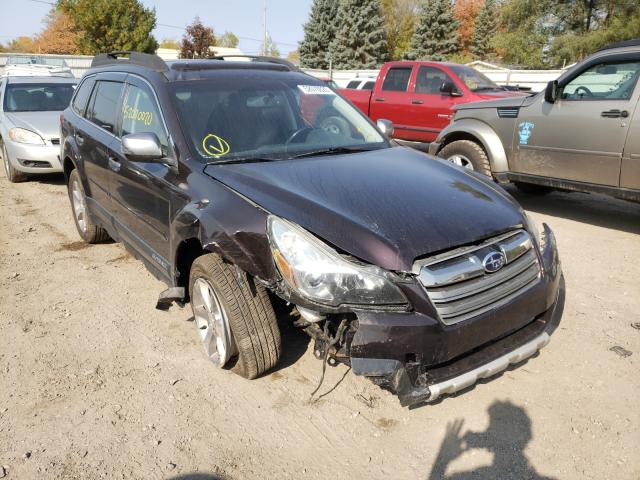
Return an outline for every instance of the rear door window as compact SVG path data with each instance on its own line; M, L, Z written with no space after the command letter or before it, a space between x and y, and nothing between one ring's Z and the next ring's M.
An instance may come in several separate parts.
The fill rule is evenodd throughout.
M382 88L383 91L389 91L402 92L407 91L410 78L411 77L412 67L392 67L388 71L383 83Z
M84 116L86 109L87 104L92 91L95 84L95 77L89 77L84 80L78 88L72 103L72 109L79 115Z
M124 84L121 82L99 80L93 91L92 98L90 104L91 106L87 112L87 118L101 128L115 135L116 133L116 123L119 104Z

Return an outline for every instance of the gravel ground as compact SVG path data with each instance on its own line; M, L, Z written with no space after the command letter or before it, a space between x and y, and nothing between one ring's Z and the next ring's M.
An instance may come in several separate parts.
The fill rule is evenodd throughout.
M341 366L329 370L319 398L309 398L322 370L307 339L296 331L285 331L285 359L277 371L251 382L210 366L197 339L189 309L154 310L155 300L163 287L117 243L89 246L81 243L74 227L62 178L55 176L14 186L0 177L0 478L125 479L255 479L274 478L533 479L640 479L639 389L640 331L640 205L582 194L555 193L541 198L514 193L535 219L549 223L556 233L567 284L566 310L560 328L537 357L467 391L434 404L410 410L399 407L397 399Z

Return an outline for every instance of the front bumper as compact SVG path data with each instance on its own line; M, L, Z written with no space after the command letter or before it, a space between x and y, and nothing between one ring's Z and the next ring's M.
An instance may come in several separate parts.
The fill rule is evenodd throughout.
M541 281L534 287L505 305L487 313L451 326L443 325L437 318L437 314L419 313L426 311L426 306L416 306L416 311L408 313L358 312L359 325L350 346L351 366L355 374L366 376L382 387L398 395L402 406L434 401L443 394L451 394L466 388L480 379L489 377L533 355L548 343L551 334L560 322L564 305L564 284L553 233L545 226L545 244L541 253L542 272Z
M437 154L441 147L441 143L436 141L431 142L429 145L428 153L433 156L437 156Z
M47 145L35 145L18 143L8 140L5 143L10 163L16 170L27 173L47 173L62 172L62 168L59 156L60 152L60 147L51 143L47 140Z

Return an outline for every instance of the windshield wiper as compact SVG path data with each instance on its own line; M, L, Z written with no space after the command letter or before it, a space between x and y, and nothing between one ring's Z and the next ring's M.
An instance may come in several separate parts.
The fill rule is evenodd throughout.
M266 162L279 161L284 159L282 158L265 157L257 156L251 157L243 157L227 159L223 159L207 163L207 165L237 164L244 163L253 163Z
M294 159L303 158L307 157L329 155L336 155L341 154L356 153L374 150L370 148L358 147L332 147L329 148L307 152L295 155L290 158Z

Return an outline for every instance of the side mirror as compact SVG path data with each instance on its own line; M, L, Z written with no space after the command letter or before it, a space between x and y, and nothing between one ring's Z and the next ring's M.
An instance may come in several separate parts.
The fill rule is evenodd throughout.
M142 162L154 162L164 158L159 139L155 133L137 133L126 135L122 137L122 148L123 152L131 161Z
M557 100L558 94L558 84L557 80L548 82L546 87L544 97L545 101L549 103L553 103Z
M391 138L393 134L394 130L394 126L392 122L390 120L384 119L378 119L376 123L376 124L378 128L386 137Z
M453 83L453 82L447 80L443 82L440 88L440 92L445 95L454 96L462 96L462 95L457 89Z

